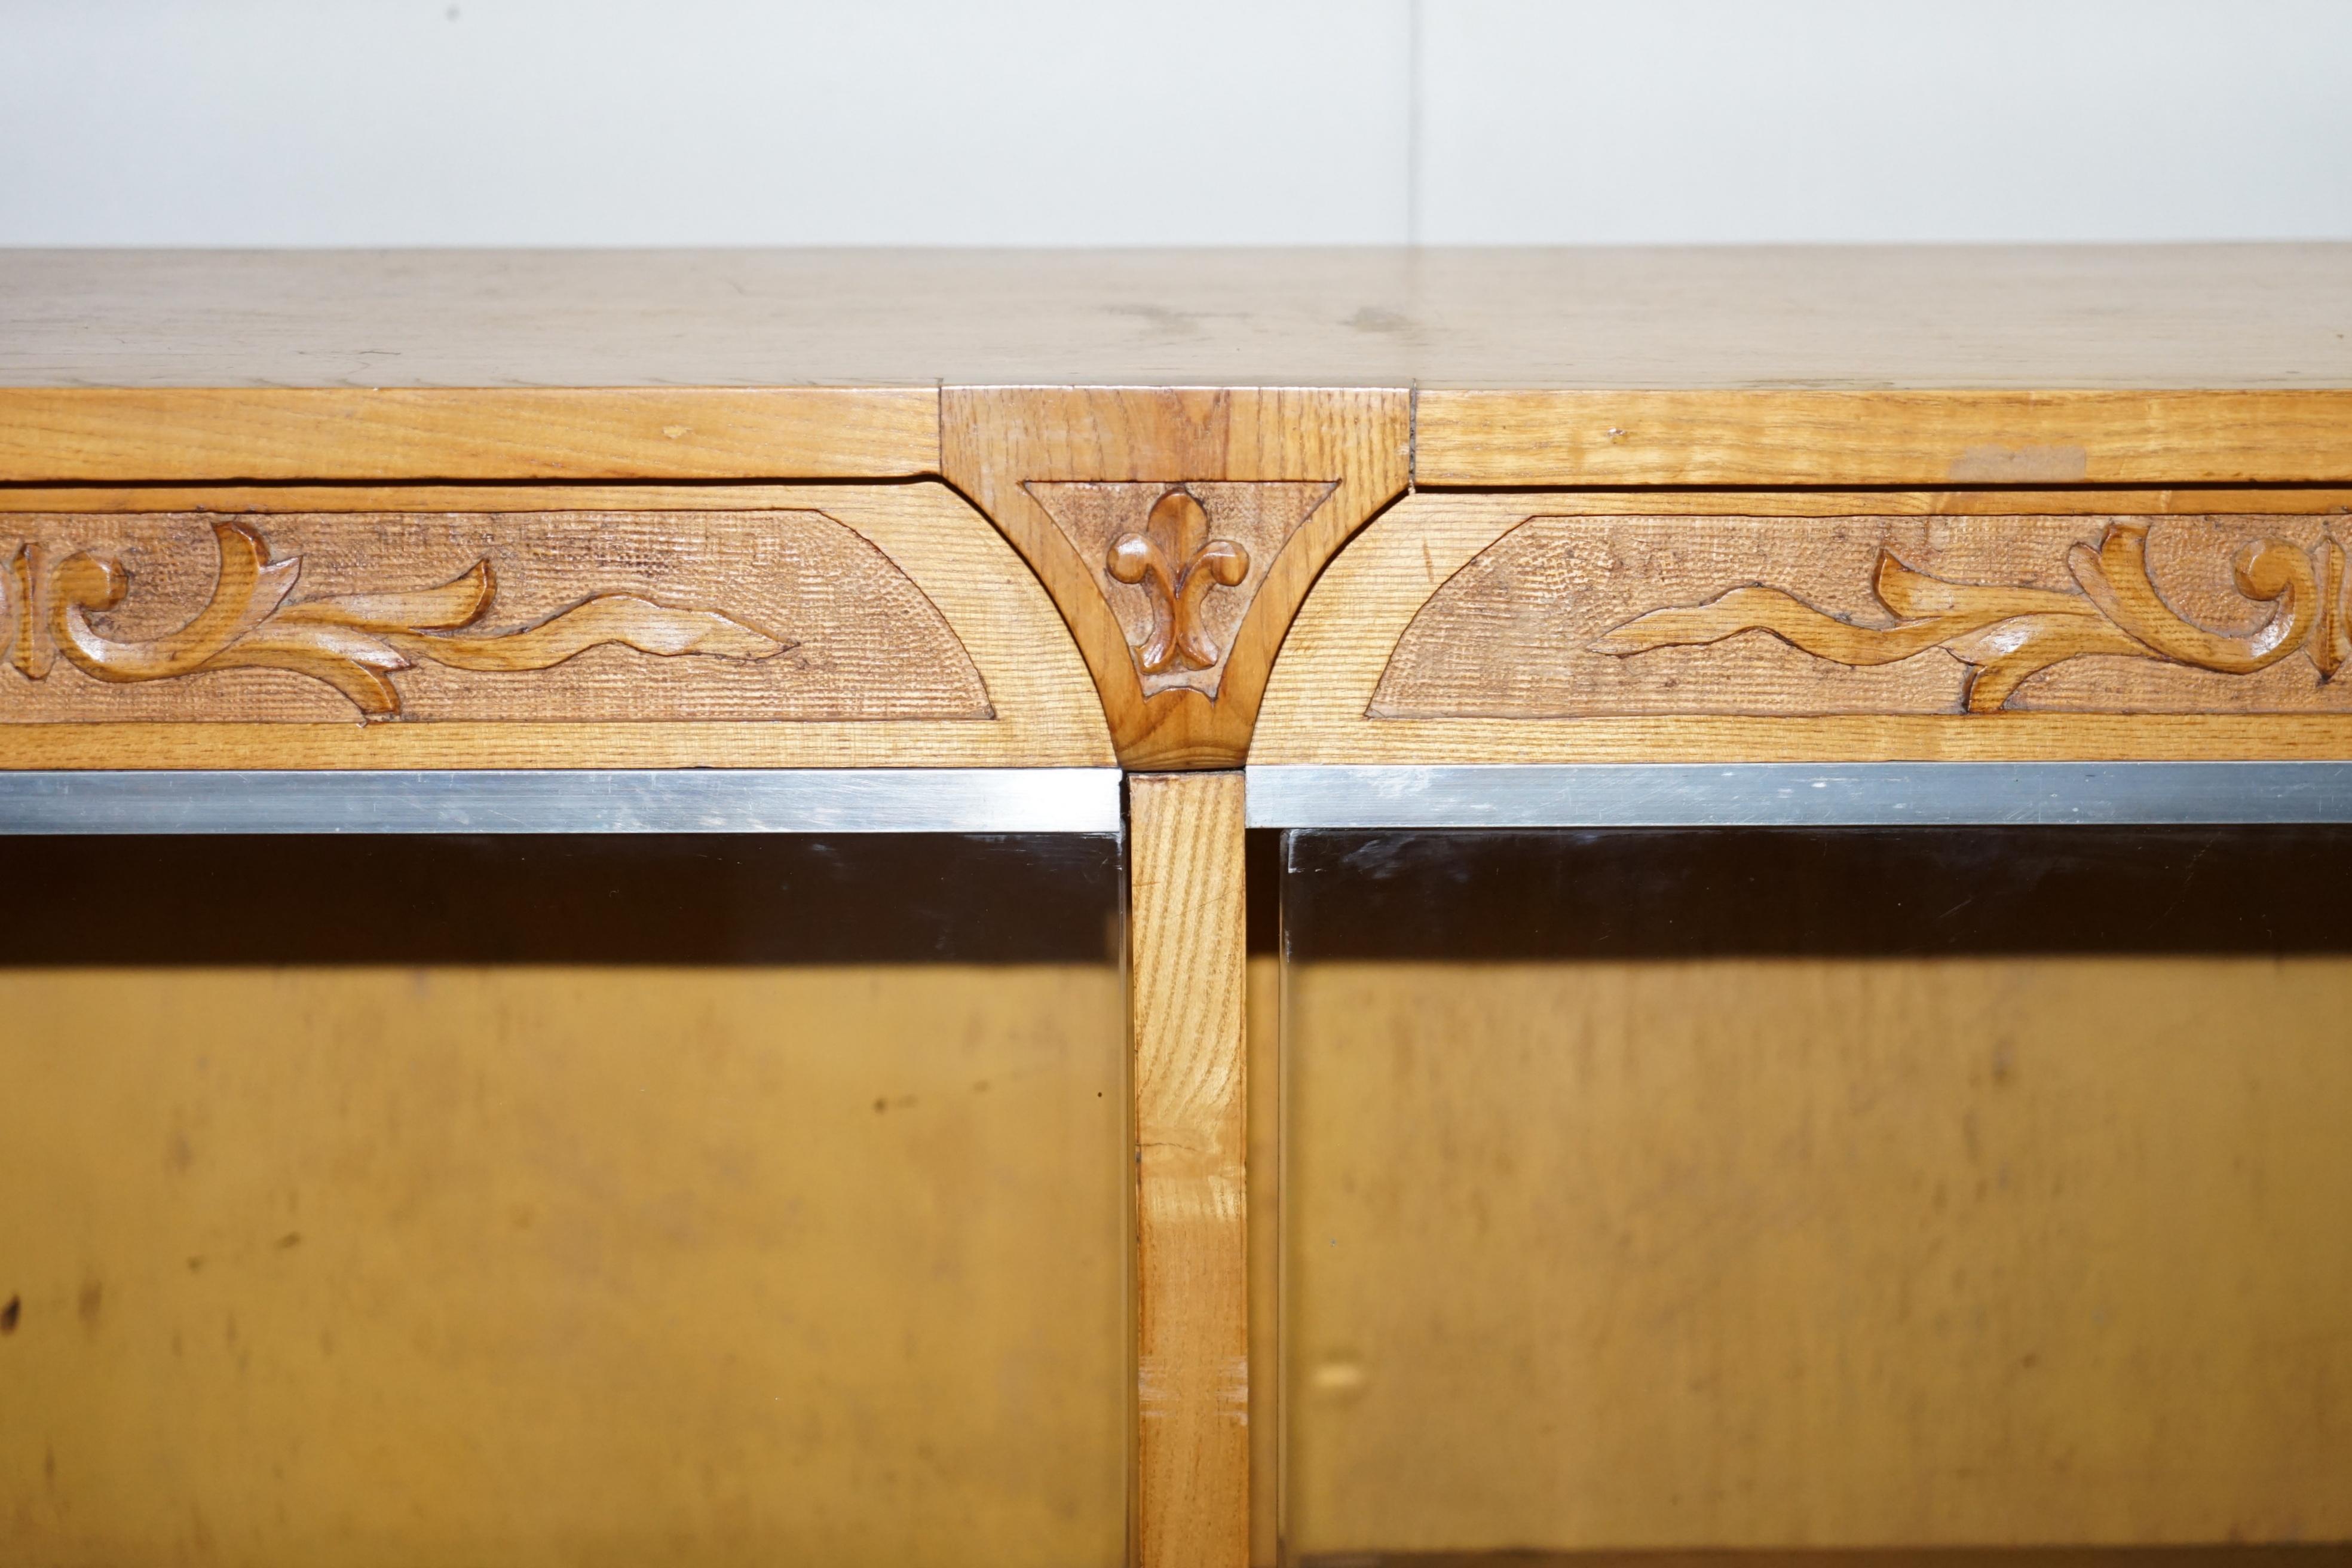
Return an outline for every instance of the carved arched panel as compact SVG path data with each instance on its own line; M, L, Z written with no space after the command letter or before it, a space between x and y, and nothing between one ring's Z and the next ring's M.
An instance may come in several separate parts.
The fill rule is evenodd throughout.
M0 521L0 758L17 765L138 765L145 747L182 765L593 765L1108 763L1108 741L1082 663L1041 589L984 520L938 485L648 491L472 490L443 492L396 507L385 492L179 493L139 508L21 510Z
M2352 575L2347 573L2347 498L2340 492L2074 492L2032 494L1598 495L1420 495L1398 506L1336 560L1302 611L1272 679L1253 761L1822 760L2345 754L2352 749L2352 686L2338 676L2352 651Z

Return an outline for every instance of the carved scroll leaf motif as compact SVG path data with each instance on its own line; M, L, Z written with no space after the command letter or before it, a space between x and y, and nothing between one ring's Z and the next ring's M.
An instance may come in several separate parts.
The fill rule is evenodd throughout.
M2232 563L2237 590L2252 601L2277 603L2280 606L2256 632L2244 637L2210 632L2173 612L2155 589L2146 562L2147 525L2109 525L2097 553L2079 544L2067 552L2069 572L2104 616L2161 656L2172 661L2230 673L2251 673L2289 655L2306 639L2320 611L2319 575L2312 556L2284 542L2265 539L2251 542L2239 552ZM2340 549L2329 539L2315 552L2340 556Z
M2352 573L2347 573L2346 553L2332 537L2317 551L2321 573L2319 585L2320 621L2305 650L2326 679L2330 680L2352 656Z
M2096 552L2077 543L2065 562L2081 592L1949 582L1917 572L1882 550L1874 576L1874 593L1897 622L1886 627L1865 626L1827 614L1780 589L1750 584L1700 605L1652 610L1611 630L1591 645L1594 650L1627 658L1659 647L1711 644L1747 631L1763 631L1816 658L1852 666L1886 665L1939 647L1971 667L1964 703L1971 713L1999 710L2027 679L2068 659L2091 656L2149 658L2224 673L2252 673L2304 648L2327 678L2346 661L2352 605L2341 548L2328 538L2309 552L2279 540L2259 540L2244 547L2232 563L2240 594L2277 606L2257 629L2242 637L2216 632L2186 619L2166 604L2147 574L2145 522L2108 524Z
M321 681L343 694L367 717L396 717L401 700L389 677L422 659L477 672L547 669L598 645L618 643L662 658L690 654L744 660L766 658L793 647L718 612L675 608L626 594L597 595L527 626L499 634L455 635L487 613L497 592L495 574L487 559L446 584L424 589L336 595L289 605L284 602L299 577L299 557L273 561L262 537L242 522L219 519L212 524L220 556L217 577L207 605L180 628L143 643L110 640L89 624L89 616L118 607L129 589L129 574L117 563L83 551L49 568L39 546L23 545L11 564L18 616L10 658L26 677L42 679L52 667L52 650L94 679L118 683L167 679L210 670L243 668L278 668Z

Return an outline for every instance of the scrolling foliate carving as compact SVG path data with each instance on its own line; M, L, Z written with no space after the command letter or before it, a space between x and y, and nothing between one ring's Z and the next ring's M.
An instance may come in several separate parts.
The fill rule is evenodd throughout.
M691 655L754 664L798 647L717 610L684 609L631 593L594 593L501 631L481 627L499 595L499 574L488 556L433 586L290 597L304 571L301 554L279 558L250 521L208 520L216 555L203 602L177 624L146 635L128 635L100 622L131 598L131 569L112 553L28 540L16 546L0 578L9 629L4 661L31 682L45 682L62 665L110 687L132 687L224 670L277 670L330 686L368 721L402 718L402 692L392 676L427 664L466 672L548 671L595 647L624 647L664 659ZM191 577L191 569L172 561L173 576Z
M1276 557L1335 489L1335 482L1030 482L1024 487L1088 563L1120 624L1146 696L1181 687L1217 698L1234 637Z
M2327 514L1651 514L1595 511L1528 517L1491 539L1423 602L1392 647L1364 715L1374 720L1437 718L1562 719L1688 715L1795 717L2017 713L2352 713L2352 680L2335 678L2352 659L2352 573L2343 520Z
M143 640L116 639L102 633L89 619L124 603L131 575L116 559L82 550L58 559L41 542L23 542L10 561L11 664L28 679L46 679L59 659L110 685L161 681L221 669L272 669L302 676L331 687L370 720L399 717L403 700L390 677L424 660L469 672L547 670L601 645L616 644L663 658L694 655L743 661L765 659L793 647L717 611L673 607L625 593L596 594L519 628L498 632L468 632L489 610L498 592L497 575L487 557L451 580L427 587L341 594L289 603L301 573L300 556L276 559L260 533L241 521L215 520L218 568L208 601L179 627Z
M1877 601L1896 618L1891 626L1864 626L1826 613L1783 589L1757 584L1736 587L1701 604L1655 609L1620 625L1591 644L1592 650L1626 659L1664 647L1711 645L1748 631L1762 631L1813 657L1854 668L1891 664L1938 647L1969 666L1962 703L1969 712L2000 711L2027 679L2068 660L2093 656L2159 660L2208 672L2252 674L2302 651L2329 681L2352 652L2352 594L2343 548L2330 536L2307 550L2274 537L2252 540L2231 562L2237 592L2271 611L2251 632L2216 632L2176 612L2149 576L2147 522L2108 523L2096 549L2077 542L2064 555L2074 591L1948 581L1916 571L1886 549L1876 557L1873 585Z
M51 565L42 544L21 544L12 563L17 630L8 659L33 680L47 676L58 656L101 683L150 682L212 670L286 670L333 687L371 721L400 716L400 691L390 678L425 659L459 670L546 670L610 641L667 658L691 653L720 658L768 658L792 646L713 610L677 609L624 593L595 595L519 630L467 635L499 595L499 580L487 559L437 586L286 601L301 574L301 556L275 561L262 535L236 520L215 520L211 531L222 555L211 598L186 625L143 642L119 642L90 625L89 616L122 605L131 577L120 563L83 549Z

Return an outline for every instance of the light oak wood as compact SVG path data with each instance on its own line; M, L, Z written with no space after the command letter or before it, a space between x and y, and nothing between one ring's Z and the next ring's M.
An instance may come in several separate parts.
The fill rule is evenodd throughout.
M1116 1568L1125 1558L1129 1403L1121 988L1112 964L768 966L370 966L0 970L0 1301L18 1304L0 1343L0 1532L15 1563L368 1565L491 1559L521 1565L802 1563Z
M1131 892L1129 964L1137 1196L1138 1390L1136 1535L1139 1568L1247 1568L1251 1549L1250 1335L1243 778L1236 773L1135 776L1129 780Z
M1639 391L1423 391L1417 404L1415 481L1424 486L1469 488L1625 484L1758 485L2343 482L2352 475L2352 392L2339 387L2242 390L2208 385L2143 391L2081 390L2081 373L2053 374L2045 390L1826 390L1776 388Z
M294 386L95 387L0 386L0 480L30 481L679 479L884 479L936 471L937 399L929 388L744 387L335 386L296 375ZM509 384L520 373L512 367L487 379ZM594 337L595 329L574 322L572 335Z
M202 253L18 251L0 258L0 479L877 478L937 471L936 385L1381 387L1422 392L1417 479L1423 485L2339 481L2351 475L2352 250L2333 244L2259 246L1252 252Z
M2352 1160L2340 1130L2352 1101L2352 963L2340 956L2158 956L1597 963L1309 963L1293 966L1287 998L1288 1546L1304 1557L1391 1551L1845 1547L2342 1541L2352 1534L2352 1443L2339 1399L2352 1374Z
M1219 482L1193 479L1173 488L1165 483L1034 482L1023 487L1052 521L1081 560L1091 564L1098 589L1116 615L1146 700L1165 692L1187 689L1216 702L1228 672L1227 652L1284 548L1331 498L1335 482Z
M13 253L0 257L0 480L92 489L0 489L0 536L19 541L0 703L0 766L739 766L1095 764L1178 770L1262 762L2352 755L2352 717L2328 678L2352 654L2334 490L2022 492L2015 487L2352 481L2352 246L2230 247L1088 253ZM1230 1565L1276 1555L1276 1430L1305 1409L1248 1364L1269 1363L1274 1075L1250 1072L1243 1020L1240 782L1222 776L1136 782L1132 942L1139 1366L1134 1530L1145 1564ZM753 689L820 643L729 570L680 597L624 570L532 577L499 554L500 530L610 548L651 528L709 538L784 513L830 521L904 575L862 578L834 647L865 650L827 693ZM1456 577L1534 515L1568 536L1675 558L1618 600L1579 600L1567 657L1545 643L1564 601L1522 591L1541 563ZM2016 683L1867 663L1887 635L1980 638L2032 612L2067 620L2044 641L2073 654ZM1854 666L1770 644L1765 675L1723 679L1719 659L1758 655L1740 583L1860 624L1814 639ZM1757 546L1736 582L1680 591L1710 541L1775 533L1797 552ZM1444 495L1446 488L1717 486L1666 494ZM1888 600L1941 595L2003 615L1964 630ZM2244 591L2210 573L2240 543L2276 536L2284 551L2251 559ZM888 608L907 582L969 663ZM2012 486L1832 495L1739 486ZM1018 1560L989 1513L966 1549ZM2203 528L2217 547L2168 564L2168 542ZM1423 487L1334 561L1351 533L1415 483ZM1029 1544L1075 1561L1087 1552L1045 1528ZM1875 550L1893 547L1916 579L1874 575ZM947 485L782 483L938 477Z
M1686 582L1707 578L1695 603L1756 575L1753 567L1861 553L1837 604L1860 616L1870 604L1869 565L1882 541L1898 536L1982 563L2042 540L2047 566L2009 583L2078 589L2066 572L2067 545L2098 542L2108 514L2152 519L2150 537L2192 547L2158 572L2212 626L2245 630L2269 609L2237 599L2227 564L2238 543L2282 533L2315 551L2347 500L2343 491L2024 492L2012 495L1522 494L1478 497L1422 493L1397 506L1332 563L1299 616L1270 683L1252 762L1537 762L2307 757L2352 756L2352 719L2328 711L2342 699L2310 659L2252 676L2220 674L2136 658L2058 666L2011 704L2074 710L1962 712L1968 667L1937 652L1911 669L1845 670L1755 634L1710 647L1618 656L1594 647ZM1431 636L1402 648L1415 617L1432 605ZM2235 509L2226 527L2200 521L2206 507ZM1530 518L1555 518L1512 545ZM1970 566L1941 574L1982 582Z
M0 723L130 719L599 721L987 720L992 715L980 675L938 610L888 558L848 528L813 510L737 512L294 514L261 519L184 514L32 514L0 521L0 549L11 554L5 615L13 616L12 669L0 672Z
M1403 393L1303 390L950 387L942 392L942 470L992 517L1026 558L1066 619L1093 673L1122 763L1138 770L1232 766L1244 757L1268 668L1298 604L1331 552L1405 485L1411 405Z
M2159 1547L2058 1546L1813 1548L1810 1549L1646 1551L1606 1550L1552 1552L1515 1548L1494 1552L1354 1552L1300 1559L1301 1568L2342 1568L2352 1560L2352 1546L2327 1542L2267 1542Z
M131 684L110 684L63 660L35 679L20 663L0 669L0 766L189 767L1108 765L1114 760L1090 680L1052 605L994 530L942 486L601 489L572 487L8 491L0 496L0 538L38 538L57 563L84 546L127 561L131 583L112 635L133 644L186 625L215 590L215 527L304 563L283 605L313 616L335 595L465 584L476 561L491 562L500 626L544 637L603 593L725 620L691 624L743 642L744 658L666 657L599 647L532 674L477 672L515 645L456 646L431 627L372 635L414 668L379 672L402 721L361 725L354 697L299 669L237 668ZM642 635L660 627L598 625L590 632ZM793 646L763 655L751 637Z
M1368 710L1376 719L1463 717L1540 718L1655 713L2352 711L2352 688L2336 683L2348 622L2339 521L2273 516L1767 519L1538 517L1507 532L1432 595L1399 640Z
M625 387L1035 385L1290 385L1591 390L1796 388L2129 389L2352 386L2352 246L2294 245L1039 251L14 251L0 257L0 386Z
M1281 1568L1279 1543L1280 1453L1283 1432L1279 1356L1281 1222L1281 964L1277 956L1253 952L1246 960L1246 1059L1249 1356L1254 1370L1249 1394L1251 1568Z
M1486 499L1507 508L1533 499L1545 515L1586 517L1626 514L1706 517L1830 518L1864 517L1969 517L2245 514L2291 516L2352 514L2352 489L2337 486L2103 486L2048 489L2023 487L1928 490L1811 489L1779 490L1685 490L1664 495L1649 489L1594 489L1477 498L1444 493L1421 498L1425 500Z

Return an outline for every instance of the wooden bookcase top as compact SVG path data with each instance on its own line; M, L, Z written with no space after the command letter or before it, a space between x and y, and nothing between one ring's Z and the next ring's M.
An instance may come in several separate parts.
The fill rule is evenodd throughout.
M2352 244L2197 246L1035 251L877 250L464 251L0 251L0 385L14 387L929 387L940 384L1417 386L1425 390L2127 389L2352 387Z
M1382 517L1349 555L1394 564L1393 595L1338 571L1309 628L1410 616L1436 585L1425 529L1485 539L1565 505L1544 492L1748 493L1745 512L1771 516L1773 493L1859 492L1869 508L1963 510L2051 491L2042 514L2129 510L2135 515L2336 511L2352 475L2352 244L2154 247L1283 251L0 252L0 473L15 510L66 513L214 509L219 487L282 487L236 504L288 506L291 487L394 486L419 510L434 487L703 486L944 480L938 500L975 510L1019 553L987 564L1033 574L1076 645L1122 764L1146 770L1233 766L1244 760L1294 613L1357 531ZM1370 724L1371 686L1342 714L1277 700L1266 743L1301 753L1417 734L1448 756L1468 718L1422 713L1443 681L1425 669L1390 683L1413 715ZM2326 622L2281 624L2330 661L2351 609L2331 524L2300 523L2272 542L2309 563ZM1997 567L2032 586L2102 536L2049 524L2044 558L1948 563L1955 581ZM1739 718L1782 737L1814 686L1858 687L1860 677L1795 670L1770 711ZM2289 704L2337 752L2347 715L2303 713L2335 687ZM1353 649L1349 690L1375 678L1395 638ZM1100 734L1071 731L1030 755L1103 755ZM1496 754L1527 745L1525 722L1588 719L1535 702ZM1824 569L1788 591L1842 593L1853 572ZM1485 602L1448 609L1467 648ZM2283 699L2231 685L2216 711ZM1669 718L1633 713L1636 750ZM2191 686L2238 657L2208 649ZM1697 656L1668 650L1634 668L1643 673ZM2223 508L2214 486L2262 488Z

